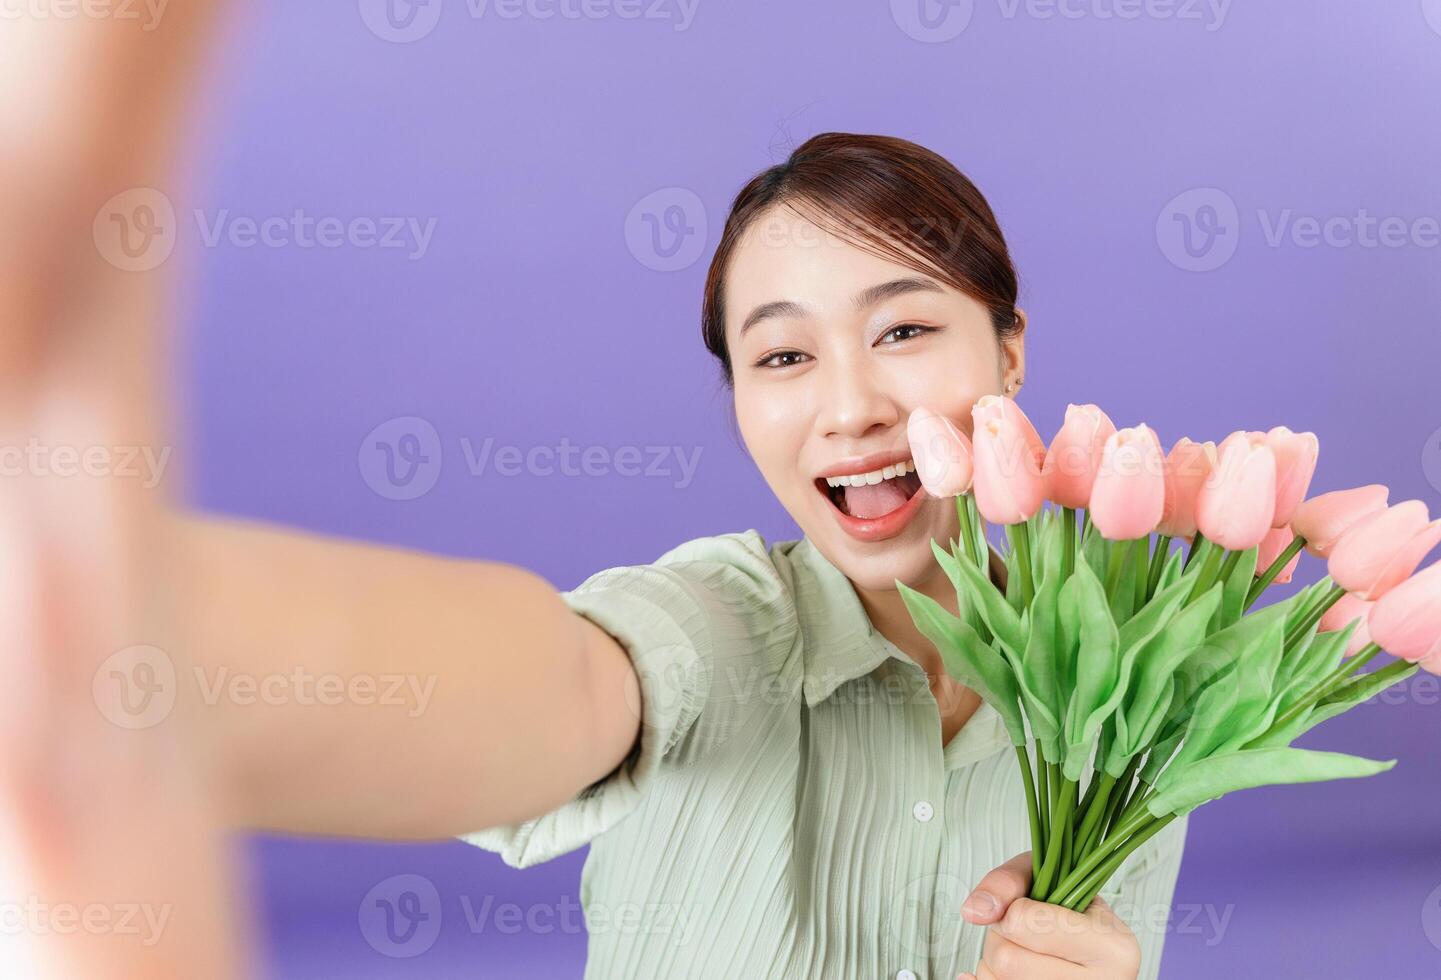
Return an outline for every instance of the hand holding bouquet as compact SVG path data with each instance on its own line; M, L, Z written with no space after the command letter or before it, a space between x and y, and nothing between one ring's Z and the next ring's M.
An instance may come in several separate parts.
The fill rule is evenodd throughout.
M947 419L919 408L908 423L912 453L927 492L956 498L962 540L933 550L956 590L958 613L897 582L915 623L937 647L950 674L979 693L1000 715L1015 746L1026 789L1032 841L1032 898L1083 911L1127 857L1175 818L1228 792L1255 786L1369 776L1395 763L1290 747L1298 736L1423 668L1441 674L1441 563L1412 575L1441 538L1441 526L1419 500L1390 505L1387 487L1369 486L1305 499L1317 464L1317 437L1280 427L1265 432L1235 432L1218 446L1182 439L1165 455L1154 432L1144 425L1118 430L1099 407L1071 405L1049 449L1014 400L988 395L973 407L974 442ZM1328 576L1284 601L1251 611L1268 586L1289 581L1303 549L1328 561ZM1004 526L1008 542L1004 588L991 581L985 522ZM1384 649L1400 659L1371 673L1358 672Z

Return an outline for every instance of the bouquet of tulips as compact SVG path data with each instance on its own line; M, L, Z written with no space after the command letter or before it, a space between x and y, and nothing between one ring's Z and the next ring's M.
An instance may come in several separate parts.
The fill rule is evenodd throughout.
M1063 426L1048 448L1013 400L989 395L973 406L973 440L947 419L922 407L910 417L908 434L919 477L932 496L956 498L962 540L932 549L954 586L959 614L898 582L913 621L940 651L948 673L980 694L1003 718L1024 776L1033 849L1032 898L1083 911L1129 854L1177 817L1225 793L1251 787L1373 775L1395 763L1289 747L1299 735L1424 668L1441 674L1441 562L1412 575L1441 537L1421 500L1389 505L1386 486L1369 486L1307 498L1319 446L1312 433L1239 431L1217 445L1181 439L1167 455L1147 425L1119 430L1096 405L1069 405ZM1289 581L1303 549L1328 561L1327 576L1286 600L1251 611L1269 585ZM1005 526L1007 578L1002 589L991 578L986 523ZM1380 670L1359 672L1384 648L1399 659Z

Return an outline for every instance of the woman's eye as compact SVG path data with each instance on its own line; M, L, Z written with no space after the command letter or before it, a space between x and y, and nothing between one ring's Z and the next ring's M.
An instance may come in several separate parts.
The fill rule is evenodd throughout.
M798 351L778 351L763 358L756 363L756 367L769 367L776 368L792 366L801 363L808 356Z
M917 324L902 324L892 328L882 335L879 342L887 342L887 338L894 338L891 342L897 342L910 339L935 329Z

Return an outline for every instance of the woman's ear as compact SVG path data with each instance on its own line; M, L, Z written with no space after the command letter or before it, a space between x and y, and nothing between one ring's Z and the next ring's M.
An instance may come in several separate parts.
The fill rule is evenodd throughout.
M1027 324L1026 312L1018 307L1015 309L1016 325L1011 335L1000 343L1000 363L1003 392L1010 397L1017 397L1025 376L1025 331Z

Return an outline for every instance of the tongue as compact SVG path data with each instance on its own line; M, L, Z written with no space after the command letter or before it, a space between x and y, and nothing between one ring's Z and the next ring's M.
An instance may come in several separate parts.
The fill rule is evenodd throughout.
M887 479L876 485L854 486L845 487L846 510L850 516L861 519L871 519L879 517L897 509L909 499L909 494L901 479Z

